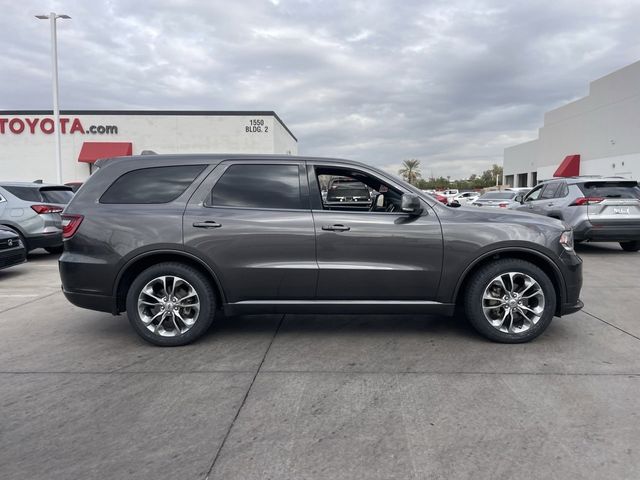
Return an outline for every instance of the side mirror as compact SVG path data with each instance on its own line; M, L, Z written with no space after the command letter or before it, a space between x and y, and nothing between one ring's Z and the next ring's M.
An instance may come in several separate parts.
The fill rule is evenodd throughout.
M401 198L401 210L406 213L414 215L418 215L422 212L422 208L419 197L414 194L403 194Z
M520 194L514 198L514 201L519 202L521 204L525 203L524 202L524 196Z

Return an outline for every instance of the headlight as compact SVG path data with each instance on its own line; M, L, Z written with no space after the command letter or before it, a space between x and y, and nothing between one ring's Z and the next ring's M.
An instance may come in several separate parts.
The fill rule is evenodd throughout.
M561 234L559 242L563 247L565 250L569 251L573 251L574 249L574 242L573 231L571 230L566 230Z

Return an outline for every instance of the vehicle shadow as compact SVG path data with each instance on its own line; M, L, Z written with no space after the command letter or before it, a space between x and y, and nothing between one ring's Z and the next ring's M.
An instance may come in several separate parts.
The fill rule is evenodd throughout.
M428 315L409 315L405 314L389 315L372 314L348 315L322 314L286 314L282 320L282 324L278 333L313 335L352 334L393 334L440 335L452 335L470 338L478 338L478 334L474 331L462 314L451 317ZM256 328L261 329L259 324L265 321L268 325L273 316L259 315L248 315L246 316L222 316L217 319L207 335L214 335L221 332L240 332L254 333Z
M575 245L575 251L580 255L596 254L601 255L633 255L634 252L627 252L623 250L618 243L594 243L584 242Z

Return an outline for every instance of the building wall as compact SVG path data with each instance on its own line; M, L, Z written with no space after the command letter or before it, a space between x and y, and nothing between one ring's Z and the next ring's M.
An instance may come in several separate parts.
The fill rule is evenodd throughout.
M537 171L539 180L551 178L557 167L567 155L577 154L581 156L581 175L617 175L640 180L640 61L591 82L588 96L546 113L543 126L539 131L539 136L537 140L505 149L504 158L504 176L521 174L528 162L532 171Z
M62 112L61 117L69 119L61 136L62 168L64 181L83 180L89 176L89 164L77 162L84 141L109 142L132 142L134 155L146 150L152 150L158 153L266 153L297 154L297 141L274 115L245 114L233 112L225 115L126 114L81 114ZM0 132L0 179L7 181L32 181L36 179L53 182L56 178L54 143L54 134L43 132L41 122L53 116L26 112L19 114L0 112L0 123L4 117L4 133ZM89 127L117 126L117 133L89 133ZM13 133L9 123L13 118L21 119L25 127L21 133ZM77 118L82 128L73 129L73 121ZM19 122L13 122L13 130L19 130ZM34 123L38 118L38 122L33 128L25 122ZM48 120L47 127L52 125L52 120Z

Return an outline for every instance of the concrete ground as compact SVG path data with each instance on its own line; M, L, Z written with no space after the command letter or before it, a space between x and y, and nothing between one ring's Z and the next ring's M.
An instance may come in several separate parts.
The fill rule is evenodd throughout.
M579 246L585 264L584 311L554 321L545 334L528 345L500 345L484 341L461 320L420 316L258 316L231 318L218 323L203 340L184 348L164 349L144 344L131 330L125 318L74 308L61 295L55 256L34 253L27 264L0 272L0 477L4 479L303 479L634 479L640 477L640 254L623 252L613 243Z

